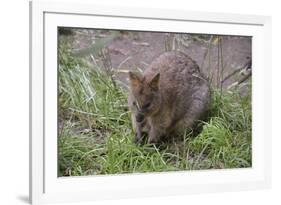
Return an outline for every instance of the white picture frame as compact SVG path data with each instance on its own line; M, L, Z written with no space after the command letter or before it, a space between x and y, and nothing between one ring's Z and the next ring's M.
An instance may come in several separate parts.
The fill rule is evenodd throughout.
M39 204L54 202L67 202L134 197L155 196L213 192L224 191L233 191L266 188L271 187L271 60L271 18L263 16L193 12L181 10L172 10L128 8L100 6L88 4L36 1L30 3L30 134L30 203ZM253 36L253 102L253 164L251 168L222 170L190 171L137 174L57 178L57 122L57 30L58 26L90 28L124 29L133 30L204 33L235 35L248 35Z

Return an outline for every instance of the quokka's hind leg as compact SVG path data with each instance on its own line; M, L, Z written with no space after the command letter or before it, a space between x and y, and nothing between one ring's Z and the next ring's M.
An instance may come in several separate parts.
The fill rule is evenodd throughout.
M191 106L190 107L188 111L185 116L183 121L185 129L186 128L193 129L197 129L198 125L200 122L200 120L202 120L208 109L208 104L206 104L206 102L199 100L195 100Z
M207 83L202 85L201 86L192 96L193 99L192 104L191 104L186 112L184 119L185 123L188 128L193 128L197 126L199 120L202 120L206 114L209 108L211 97L210 89Z

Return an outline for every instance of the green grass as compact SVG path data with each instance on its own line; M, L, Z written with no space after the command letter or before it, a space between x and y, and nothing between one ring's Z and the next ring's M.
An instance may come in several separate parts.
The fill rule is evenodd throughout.
M208 122L202 122L202 130L196 135L187 130L183 135L158 147L150 145L138 145L133 143L134 136L130 119L130 114L127 109L127 92L118 86L118 81L113 82L111 77L107 76L98 65L87 63L84 58L73 57L67 44L61 42L59 52L59 130L58 149L59 165L58 176L75 176L101 174L115 174L141 172L153 172L187 170L233 168L251 167L251 92L240 94L238 88L225 91L213 90L211 107Z

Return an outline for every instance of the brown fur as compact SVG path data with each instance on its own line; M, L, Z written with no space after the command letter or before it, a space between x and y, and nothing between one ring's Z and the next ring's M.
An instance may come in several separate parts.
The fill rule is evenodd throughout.
M183 53L178 51L172 51L164 53L154 60L147 68L142 75L131 72L129 72L130 84L130 91L128 99L129 107L132 113L132 120L134 128L136 132L136 141L140 140L144 132L148 133L148 143L156 143L160 141L162 136L169 136L173 133L186 128L191 128L197 120L200 120L207 110L210 100L210 91L208 82L201 73L197 64L190 57Z

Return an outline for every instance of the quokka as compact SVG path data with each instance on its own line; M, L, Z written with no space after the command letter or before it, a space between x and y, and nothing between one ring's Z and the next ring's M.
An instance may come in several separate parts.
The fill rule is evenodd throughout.
M199 67L194 60L182 52L178 51L172 51L164 53L154 60L146 69L143 74L138 74L133 72L129 72L130 88L128 99L128 103L132 118L133 127L136 133L135 141L141 141L145 132L148 136L148 143L159 143L164 137L168 137L177 134L187 128L192 128L204 115L208 109L210 101L210 90L209 83L200 71Z

